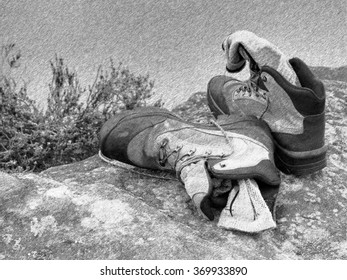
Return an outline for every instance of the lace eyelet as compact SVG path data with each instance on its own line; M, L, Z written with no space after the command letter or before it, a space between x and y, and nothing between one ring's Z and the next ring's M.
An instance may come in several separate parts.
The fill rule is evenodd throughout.
M267 77L266 76L262 76L262 78L263 82L267 82Z
M161 143L161 147L165 147L168 143L170 141L166 138L164 138Z

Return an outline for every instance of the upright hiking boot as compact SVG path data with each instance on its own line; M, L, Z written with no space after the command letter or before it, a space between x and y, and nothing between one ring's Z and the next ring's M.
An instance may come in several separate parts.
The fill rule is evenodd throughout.
M324 140L325 132L325 91L323 83L315 77L306 64L298 58L293 58L288 61L298 77L301 86L294 85L287 80L275 69L269 66L259 66L245 50L241 48L240 54L250 62L250 80L242 81L226 76L217 76L211 79L208 85L207 94L208 104L215 117L226 114L232 114L252 116L265 121L271 129L275 144L275 161L278 168L283 172L289 174L301 175L308 174L323 169L326 165L326 155L327 147Z
M208 125L196 124L182 120L176 115L165 109L154 107L147 107L123 112L114 116L105 123L100 132L100 152L103 159L112 159L143 168L172 171L176 173L177 177L181 180L200 213L210 219L214 219L210 209L210 195L212 191L211 177L233 179L253 178L270 185L279 185L280 179L278 171L274 164L273 155L273 145L271 133L265 123L253 117L245 117L222 124Z

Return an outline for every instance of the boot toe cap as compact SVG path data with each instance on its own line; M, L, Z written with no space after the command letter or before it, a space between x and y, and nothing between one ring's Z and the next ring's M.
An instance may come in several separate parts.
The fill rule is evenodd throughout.
M126 111L116 115L108 120L103 126L100 132L100 150L103 155L111 159L114 159L129 164L146 168L153 168L153 163L146 153L146 142L148 145L148 137L154 126L164 121L168 118L166 115L168 110L148 107L135 110Z

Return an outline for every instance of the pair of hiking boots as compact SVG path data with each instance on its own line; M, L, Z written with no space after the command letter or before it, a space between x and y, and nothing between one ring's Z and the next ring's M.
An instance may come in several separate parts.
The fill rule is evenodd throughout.
M187 122L166 109L154 107L140 108L115 115L104 124L100 133L100 154L105 159L113 159L139 167L152 169L174 171L185 186L196 207L201 214L212 221L213 217L211 206L226 203L214 201L211 195L213 178L237 180L250 178L269 186L278 186L280 182L279 170L287 174L302 175L318 171L326 166L326 147L324 142L325 120L325 91L322 82L317 79L302 60L295 58L288 60L300 81L301 87L294 85L285 79L277 70L267 66L260 66L241 48L240 59L229 72L236 72L245 66L245 60L249 62L251 76L249 80L242 81L226 76L216 76L209 81L207 92L208 104L217 121L210 125L206 125Z

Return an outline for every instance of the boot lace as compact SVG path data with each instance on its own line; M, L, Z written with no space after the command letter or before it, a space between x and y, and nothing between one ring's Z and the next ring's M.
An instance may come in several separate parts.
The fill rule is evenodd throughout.
M249 66L251 75L249 79L245 81L243 85L236 90L236 94L242 94L242 96L247 96L251 97L262 98L266 101L266 107L264 111L262 113L259 118L260 119L263 117L267 110L268 110L270 101L268 96L267 96L266 92L261 93L259 90L260 84L262 84L267 81L267 80L266 76L261 76L261 69L254 59L252 57L247 51L242 44L239 47L239 52L242 57L246 60L249 61Z
M211 123L217 127L223 134L227 143L230 148L230 153L223 153L219 155L211 155L212 151L208 150L204 153L200 155L195 155L196 148L190 150L186 153L182 153L183 145L177 145L173 150L169 146L169 141L166 137L162 141L159 148L159 157L158 161L160 166L166 167L168 163L170 169L175 170L178 172L185 166L203 159L212 158L223 158L231 155L234 151L232 141L224 129L215 121L211 119ZM177 167L178 163L183 163L179 169ZM168 159L173 158L173 161Z
M211 155L213 151L207 150L203 154L199 155L195 155L196 151L196 148L190 150L186 153L182 153L183 145L177 145L173 150L169 146L169 141L166 137L162 140L159 150L159 157L158 161L161 167L166 167L168 163L169 167L170 165L170 169L175 170L178 172L185 166L203 159L212 158L223 158L231 155L234 151L231 139L229 137L226 132L218 123L211 119L211 123L213 124L222 132L231 151L227 154L223 153L220 155ZM184 163L178 169L177 167L179 163ZM173 158L173 161L168 159Z
M246 81L236 90L235 94L243 96L248 97L262 98L266 103L266 107L262 113L259 118L261 119L264 115L268 109L270 101L268 96L265 91L260 91L259 88L260 88L259 83L264 82L268 81L267 80L266 76L261 76L261 72L255 72L251 71L251 77Z
M196 151L196 149L193 149L188 152L189 153L183 154L182 155L182 151L183 145L179 145L175 148L171 150L168 145L169 141L166 137L161 143L159 150L159 162L160 166L165 167L167 163L169 164L170 168L171 169L176 170L178 162L190 158ZM172 164L169 160L170 157L174 157L174 160Z
M214 125L222 132L225 138L227 143L231 150L231 155L234 151L234 149L232 145L232 142L226 132L217 122L212 119L211 122Z

